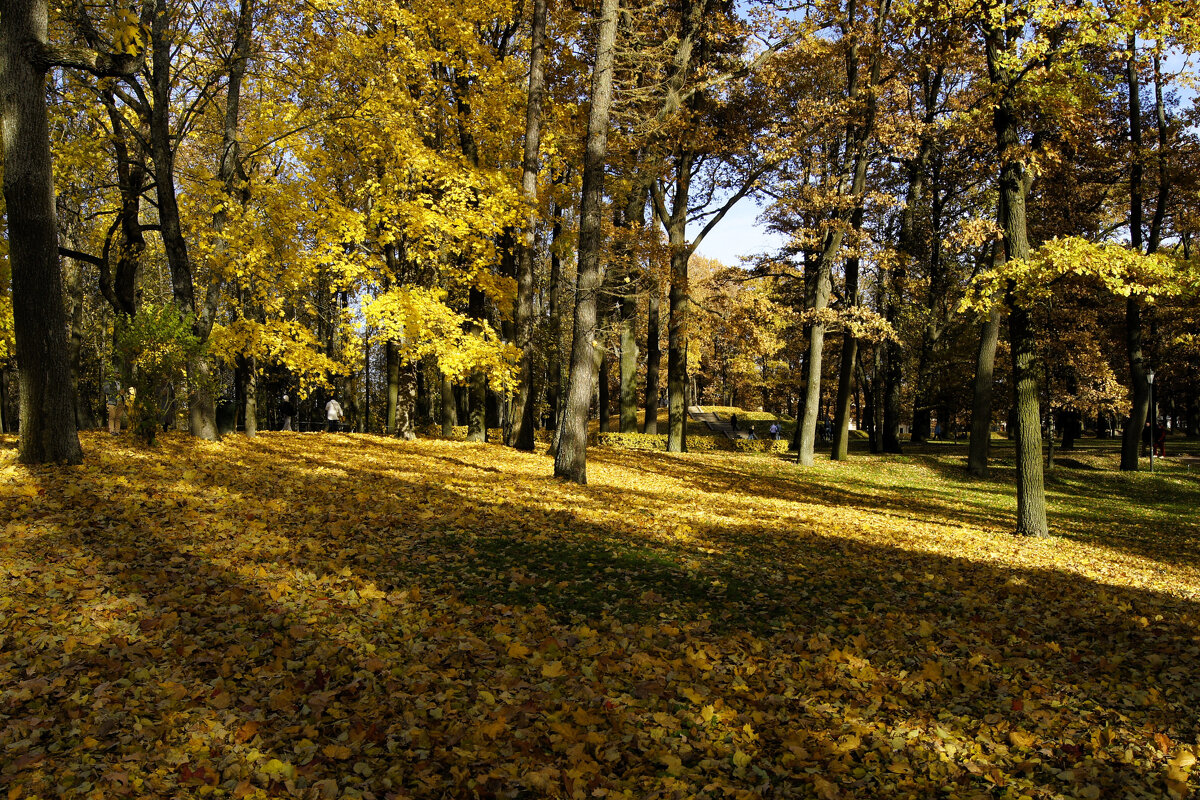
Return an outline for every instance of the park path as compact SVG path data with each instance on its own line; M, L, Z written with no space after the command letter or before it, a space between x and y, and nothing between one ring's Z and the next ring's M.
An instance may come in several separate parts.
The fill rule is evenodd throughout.
M747 430L740 430L735 431L729 421L724 421L715 413L703 411L700 406L691 406L688 410L689 416L692 420L706 424L710 430L723 434L727 438L732 440L749 438L751 433Z

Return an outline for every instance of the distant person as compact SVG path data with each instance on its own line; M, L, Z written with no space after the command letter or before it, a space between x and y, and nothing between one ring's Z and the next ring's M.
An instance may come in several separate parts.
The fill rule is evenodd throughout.
M283 394L281 402L279 406L279 411L282 418L282 431L293 431L293 421L296 411L294 404L291 402L288 394Z
M122 398L122 392L119 382L115 379L111 378L104 383L102 390L104 394L107 412L108 432L112 435L119 435L121 426Z
M943 429L940 422L936 424L934 434L934 438L940 440L942 437Z
M344 413L342 407L335 397L331 397L327 403L325 409L327 424L327 431L333 433L338 433L340 430L340 422L344 417Z
M781 429L778 423L777 423L772 423L769 429L769 432L774 440L780 440Z
M1157 428L1157 434L1155 438L1155 454L1161 457L1165 457L1165 443L1167 434L1167 430L1165 424L1160 424L1156 426Z
M731 425L734 432L738 431L738 418L737 414L732 414L730 420L731 418Z
M827 415L824 419L824 435L823 437L825 441L829 441L832 437L832 419Z
M1142 436L1142 441L1145 451L1149 452L1153 442L1152 425L1150 421L1147 421L1143 429Z

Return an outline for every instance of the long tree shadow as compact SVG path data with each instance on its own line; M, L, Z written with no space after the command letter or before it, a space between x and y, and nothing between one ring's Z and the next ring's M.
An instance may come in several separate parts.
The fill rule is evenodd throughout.
M85 782L117 795L199 793L202 785L281 792L336 789L421 796L567 796L632 786L643 796L668 793L682 774L693 795L710 785L804 797L815 795L814 774L860 796L894 796L903 777L920 796L951 786L987 794L1000 783L1041 791L1096 785L1108 796L1161 793L1165 742L1189 741L1197 728L1197 604L1166 593L1101 584L1058 569L1021 568L861 541L822 526L772 526L737 508L705 525L677 512L649 516L663 500L655 489L601 484L568 488L546 477L546 459L508 456L500 474L487 448L411 446L360 439L310 454L270 438L222 452L172 450L180 464L128 457L92 473L40 470L33 540L8 546L26 557L7 595L25 614L2 630L0 695L11 759L0 771L6 783L31 782L56 759L48 745L58 740ZM665 475L687 485L706 467L681 459L669 464L625 460L609 465L652 487ZM736 502L738 469L717 465L699 503ZM855 502L839 492L828 492L820 502ZM767 779L739 760L751 753ZM776 492L801 492L782 477Z

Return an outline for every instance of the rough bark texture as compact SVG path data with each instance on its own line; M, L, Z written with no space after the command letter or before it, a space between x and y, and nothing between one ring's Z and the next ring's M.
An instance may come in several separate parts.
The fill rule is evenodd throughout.
M688 217L693 158L692 152L685 147L676 155L674 193L671 212L666 222L670 255L670 273L668 333L668 368L667 372L668 410L667 451L676 453L686 450L687 378L687 341L690 304L689 269L690 257L694 249L686 240L686 226Z
M0 5L0 118L3 134L3 188L7 209L17 360L21 369L19 397L20 437L17 456L22 463L80 463L83 457L77 434L68 348L45 94L45 69L35 64L35 54L47 44L47 6L45 0L4 0Z
M1149 414L1150 392L1143 346L1143 312L1141 299L1135 294L1127 299L1126 314L1126 349L1130 375L1131 412L1123 434L1120 470L1133 471L1138 470L1142 432ZM1143 246L1143 226L1144 220L1141 107L1136 58L1131 58L1128 64L1129 117L1132 154L1130 173L1130 247L1140 252ZM1132 54L1136 48L1136 37L1131 36L1128 44Z
M973 393L972 418L968 454L968 472L981 478L987 476L991 433L995 355L999 338L1001 315L1000 309L994 309L981 327L980 342L977 354Z
M802 400L801 416L798 422L797 463L807 467L813 465L818 416L820 403L821 374L825 327L823 323L814 321L809 328L808 345L805 360L804 382L805 390ZM835 234L838 241L835 247L831 241L827 243L825 250L818 258L814 278L811 307L814 311L821 312L828 307L832 284L830 260L825 254L833 255L840 246L841 237Z
M528 206L526 225L518 252L518 289L515 313L517 344L521 349L521 380L514 407L516 426L514 445L519 450L532 451L535 445L534 342L534 294L535 290L534 257L537 214L537 183L544 76L545 35L547 16L547 0L535 0L533 11L529 80L523 164L522 197Z
M1009 330L1015 392L1015 432L1017 479L1017 535L1048 536L1048 528L1044 487L1041 425L1036 371L1035 338L1029 312L1010 291L1006 299L1009 312ZM1007 261L1027 258L1030 250L1027 235L1026 199L1031 179L1020 154L1020 145L1018 109L1013 94L1013 84L1017 79L1002 62L1010 42L1019 35L1019 30L993 30L988 32L987 57L991 82L1000 93L994 105L993 122L1001 168L999 183L999 217L1003 235L1004 256Z
M567 387L565 411L561 422L555 459L555 476L582 484L586 484L586 456L587 418L597 366L595 342L596 330L597 295L601 280L600 265L603 232L602 227L604 171L607 154L607 139L612 100L613 72L619 0L603 0L591 94L584 162L579 234L577 282L570 371Z

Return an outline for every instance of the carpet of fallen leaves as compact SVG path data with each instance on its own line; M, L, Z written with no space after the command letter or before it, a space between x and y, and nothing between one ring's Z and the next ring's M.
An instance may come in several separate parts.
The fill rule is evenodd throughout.
M153 451L94 434L81 468L17 467L12 436L0 440L0 785L9 797L417 798L450 797L1158 798L1187 795L1200 731L1200 578L1196 517L1123 499L1120 481L1068 477L1053 483L1056 538L1036 542L1011 538L1012 482L966 480L951 455L828 463L806 470L766 457L591 451L588 487L555 482L549 458L487 445L335 435L271 434L209 445L172 435ZM1194 510L1200 487L1194 476L1159 480Z

